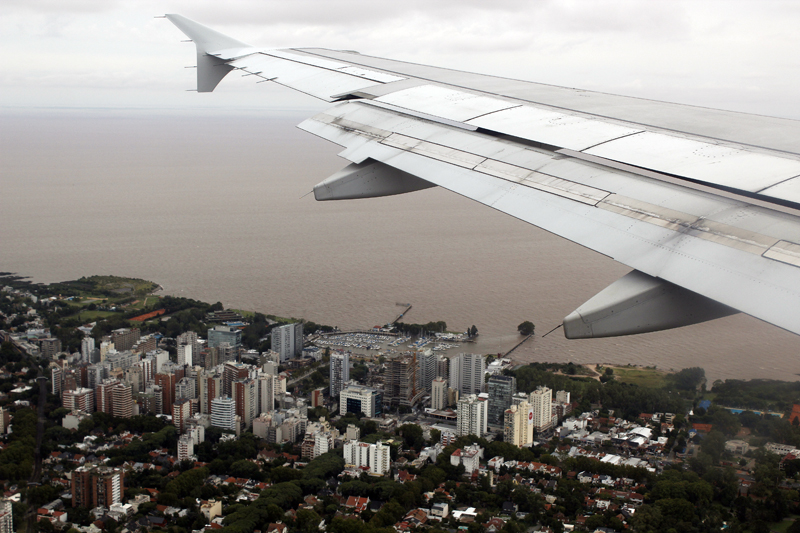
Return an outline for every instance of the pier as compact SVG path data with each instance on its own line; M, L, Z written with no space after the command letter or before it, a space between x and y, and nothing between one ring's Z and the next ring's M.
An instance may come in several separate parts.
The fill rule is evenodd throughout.
M523 344L535 335L533 334L527 336L521 341L513 347L507 352L503 355L503 358L506 358L513 352Z
M396 305L400 306L404 306L406 307L404 311L399 314L393 321L389 322L390 325L393 325L401 319L411 310L412 306L411 304L405 304L397 303Z

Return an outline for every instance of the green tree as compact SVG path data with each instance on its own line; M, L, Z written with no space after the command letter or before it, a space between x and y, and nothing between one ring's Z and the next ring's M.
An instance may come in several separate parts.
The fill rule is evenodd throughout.
M709 434L704 437L702 441L701 448L702 452L707 454L711 457L713 464L718 464L719 461L725 448L725 436L720 431L712 430Z
M421 427L416 424L405 424L400 426L397 431L403 436L404 444L409 448L413 448L419 451L424 444L423 432Z
M318 526L322 519L317 513L312 510L304 509L299 509L296 514L296 528L302 533L318 533Z
M535 325L529 321L525 321L518 325L518 330L521 335L528 336L533 334L535 330Z

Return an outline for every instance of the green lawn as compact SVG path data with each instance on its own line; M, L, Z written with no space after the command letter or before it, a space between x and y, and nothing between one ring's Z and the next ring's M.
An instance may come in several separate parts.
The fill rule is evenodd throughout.
M100 311L97 310L93 311L82 311L68 318L74 318L78 319L82 322L91 322L96 320L99 318L107 318L111 316L117 315L121 314L116 312L110 311Z
M644 387L655 388L659 388L664 386L666 373L660 370L650 368L630 367L612 367L616 381L633 384Z
M795 519L800 518L800 517L794 515L780 522L774 523L770 523L769 526L771 530L776 532L785 533L792 524L794 523Z

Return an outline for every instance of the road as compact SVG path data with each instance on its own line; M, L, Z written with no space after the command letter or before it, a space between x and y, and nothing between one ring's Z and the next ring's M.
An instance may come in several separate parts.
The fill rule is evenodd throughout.
M47 393L47 379L40 367L37 379L39 386L39 395L37 413L37 427L36 444L34 452L34 471L28 483L28 487L39 486L42 472L42 464L41 447L46 420L45 415L45 409ZM30 494L27 503L29 507L25 517L25 531L30 533L36 531L36 527L37 507L32 504Z

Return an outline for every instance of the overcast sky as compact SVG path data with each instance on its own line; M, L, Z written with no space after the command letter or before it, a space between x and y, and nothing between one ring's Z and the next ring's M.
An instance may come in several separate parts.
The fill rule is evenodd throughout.
M120 107L181 109L201 106L221 109L291 107L325 108L325 104L273 84L255 84L249 79L230 74L213 95L193 93L195 70L182 68L195 63L193 45L179 42L185 37L166 20L153 18L166 12L179 13L250 44L266 47L319 46L509 77L608 92L800 119L800 30L800 2L762 1L626 1L408 0L401 2L354 0L143 1L87 0L4 0L0 5L0 107Z

